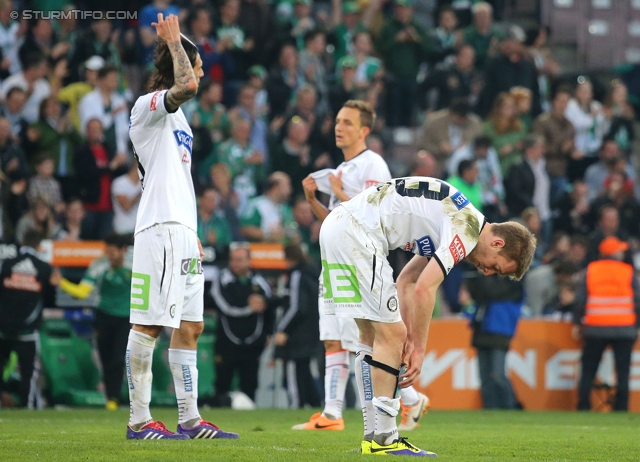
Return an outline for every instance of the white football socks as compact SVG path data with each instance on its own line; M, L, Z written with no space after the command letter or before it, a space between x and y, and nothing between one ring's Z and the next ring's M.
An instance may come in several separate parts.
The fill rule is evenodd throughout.
M178 423L192 428L200 423L200 416L197 403L198 393L198 383L197 356L196 350L178 349L168 349L168 359L174 382L179 414Z
M156 339L143 333L131 330L129 336L126 353L126 370L128 383L130 402L130 416L129 425L136 430L143 425L152 421L149 406L151 398L152 382L152 365L153 353Z
M357 351L355 361L355 368L356 383L363 414L364 428L364 441L371 441L375 430L375 411L372 403L373 397L373 388L371 372L371 366L363 360L365 355L372 355L373 349L367 345L358 343L356 346Z
M323 414L332 418L337 419L342 417L342 410L347 383L349 379L349 352L345 350L339 352L326 354L325 359L325 405Z
M374 440L381 445L389 445L398 438L398 432L396 418L400 409L400 398L393 399L386 397L374 397L372 402L375 409L375 427Z
M419 397L417 392L413 386L406 388L400 388L400 396L402 403L405 407L411 407L416 405L419 401Z

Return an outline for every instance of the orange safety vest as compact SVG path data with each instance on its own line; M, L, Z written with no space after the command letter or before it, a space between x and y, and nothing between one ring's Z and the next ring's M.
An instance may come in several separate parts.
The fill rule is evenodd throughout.
M636 316L634 308L634 294L632 286L632 280L635 271L631 265L615 260L601 260L588 264L586 282L587 293L586 312L583 323L587 326L633 326L636 322Z

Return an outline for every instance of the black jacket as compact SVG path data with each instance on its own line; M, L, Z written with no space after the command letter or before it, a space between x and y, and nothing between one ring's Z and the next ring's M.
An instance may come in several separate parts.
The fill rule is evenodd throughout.
M472 323L473 329L472 346L476 348L493 348L508 349L510 344L511 338L510 336L487 332L482 330L482 321L484 317L488 315L488 310L495 309L490 307L490 303L505 301L517 302L522 300L524 291L522 282L512 280L507 277L496 275L486 277L477 272L473 272L473 276L467 277L466 281L469 292L477 307Z
M319 320L318 301L319 287L318 278L321 270L315 265L310 263L294 267L289 276L289 295L286 309L277 327L277 331L286 333L288 337L286 345L276 350L276 357L293 360L311 357L317 352L320 344L319 337Z
M483 89L478 103L477 114L484 118L488 115L498 94L502 92L509 92L512 87L521 86L527 88L532 91L532 107L531 114L534 118L542 112L538 79L538 72L536 66L530 58L524 56L520 62L514 63L507 57L502 54L488 60L485 66L485 85Z
M273 331L277 303L272 296L271 288L265 279L259 274L250 273L246 279L240 280L227 268L215 271L210 291L218 317L216 344L216 352L235 350L239 348L264 348L267 338ZM266 311L259 313L254 313L248 305L248 299L251 294L259 294L265 297L267 304Z
M28 247L21 247L16 257L0 262L0 333L7 335L15 335L34 331L39 328L42 319L43 299L46 291L51 289L50 280L52 272L52 267L35 256L35 250Z
M77 185L80 197L84 202L91 203L96 203L100 197L100 188L101 184L100 179L101 175L106 172L112 174L108 167L104 168L99 168L90 145L86 143L79 147L74 156L74 164L77 180ZM109 163L115 156L115 152L106 145L105 146Z
M535 185L535 177L533 171L527 161L523 160L522 162L516 164L511 167L508 174L505 179L506 204L509 210L510 216L520 216L523 210L533 205L533 200Z
M479 76L473 71L466 74L461 72L454 66L450 68L437 70L429 75L422 85L422 91L427 92L432 89L436 89L438 94L435 110L447 109L455 98L469 98L471 94L471 88L474 81Z

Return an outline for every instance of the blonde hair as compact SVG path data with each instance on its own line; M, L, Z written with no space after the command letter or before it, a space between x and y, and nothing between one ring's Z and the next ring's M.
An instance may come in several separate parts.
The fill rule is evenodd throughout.
M372 130L376 117L376 113L371 104L365 101L361 100L349 100L343 104L343 108L351 108L359 110L360 114L360 122L362 127L366 127Z
M507 100L511 99L514 103L515 107L515 98L510 94L506 92L500 92L495 100L491 111L487 118L488 121L492 123L497 134L502 134L510 132L517 132L522 130L522 126L518 117L514 106L514 112L512 118L508 120L503 119L500 114L501 107Z
M532 91L525 87L517 86L512 88L509 92L510 96L514 99L516 106L523 100L532 98Z
M536 250L537 240L535 236L524 225L514 222L506 222L504 223L493 223L491 228L493 234L504 239L505 243L499 254L512 261L516 262L517 266L514 273L508 277L519 282L528 270L533 259Z

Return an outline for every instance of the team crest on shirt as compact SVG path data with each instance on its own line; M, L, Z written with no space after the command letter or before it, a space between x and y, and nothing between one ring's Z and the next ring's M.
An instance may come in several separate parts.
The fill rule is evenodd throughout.
M460 237L456 234L451 243L449 249L453 258L455 264L457 264L461 261L466 257L466 250Z
M192 151L193 137L184 130L174 130L173 134L179 147L184 146L188 152L191 157Z

